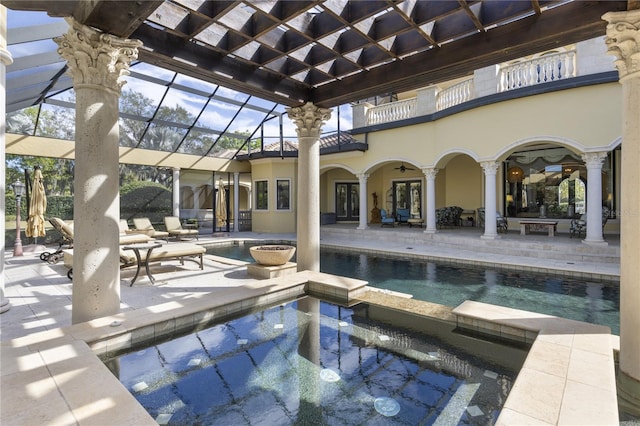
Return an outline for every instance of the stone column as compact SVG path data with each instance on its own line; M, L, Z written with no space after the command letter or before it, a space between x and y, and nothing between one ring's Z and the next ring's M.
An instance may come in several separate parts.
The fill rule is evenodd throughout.
M620 406L625 410L640 416L640 311L639 307L640 295L640 263L637 258L640 248L640 176L638 172L640 160L640 9L626 12L612 12L604 15L603 19L608 21L606 42L610 53L616 56L615 64L619 72L620 82L622 86L622 129L621 182L620 247L621 251L620 302L620 346L618 383L618 397Z
M496 208L496 175L499 164L492 161L480 163L485 175L485 218L484 233L480 238L487 239L495 239L500 238L497 233Z
M6 8L0 4L0 116L2 119L0 122L0 161L3 165L0 169L0 234L2 237L0 243L0 313L7 312L10 308L9 300L5 298L5 276L4 272L5 234L5 211L6 213L5 200L6 189L5 187L6 173L4 165L6 165L5 142L6 122L5 118L6 110L6 67L13 62L11 54L7 49L6 34Z
M172 207L173 215L180 218L180 196L181 198L180 189L180 168L173 168L172 197Z
M422 169L423 172L426 178L426 204L425 208L426 212L426 224L425 233L437 233L435 198L435 181L438 169L434 168L429 169Z
M240 178L240 172L234 172L234 198L233 221L234 225L233 228L233 232L239 232L239 200Z
M586 193L587 205L586 211L587 219L587 226L585 239L581 242L591 245L609 245L603 238L602 221L602 167L603 161L608 155L603 152L587 153L582 156L586 164L587 172L587 195Z
M356 175L359 180L359 213L360 211L359 220L359 225L356 229L363 230L368 229L367 222L368 215L367 196L367 183L369 174L364 173L360 173Z
M297 209L297 271L305 270L320 271L320 200L319 141L322 125L331 117L331 110L317 107L312 102L308 102L300 107L287 108L288 117L295 123L298 140L298 174L297 197L296 203Z
M72 312L72 323L78 323L120 312L119 227L120 206L119 201L119 128L118 124L119 106L118 100L130 62L137 58L137 48L142 44L138 41L120 39L79 24L71 18L67 18L70 28L68 32L55 40L59 47L58 52L67 62L73 79L76 96L75 166L74 181L74 238Z

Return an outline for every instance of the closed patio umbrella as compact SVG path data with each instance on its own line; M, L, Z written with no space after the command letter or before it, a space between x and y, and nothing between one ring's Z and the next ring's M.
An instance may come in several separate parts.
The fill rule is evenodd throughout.
M46 233L44 225L45 223L44 215L47 207L47 201L43 181L43 176L40 168L36 166L33 179L32 188L32 194L29 206L29 214L25 233L27 237L33 237L37 244L37 237L45 237Z
M218 186L217 196L216 201L216 216L217 226L221 228L226 226L227 220L226 198L225 193L225 188L222 179L220 179Z

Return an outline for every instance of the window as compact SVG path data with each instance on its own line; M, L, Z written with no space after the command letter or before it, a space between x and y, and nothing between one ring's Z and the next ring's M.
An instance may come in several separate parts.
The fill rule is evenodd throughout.
M255 187L256 201L255 205L256 210L268 210L268 180L255 181Z
M582 157L565 148L559 147L551 147L527 151L515 152L508 159L505 165L505 206L508 217L530 217L573 218L586 212L586 203L587 171ZM610 152L603 164L601 177L602 181L602 204L608 207L613 204L613 157Z
M290 180L286 179L279 179L276 181L277 191L277 210L290 210Z

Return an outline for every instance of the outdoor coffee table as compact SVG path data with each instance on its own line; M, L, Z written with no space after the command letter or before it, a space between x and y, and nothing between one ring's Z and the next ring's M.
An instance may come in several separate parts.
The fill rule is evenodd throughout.
M136 272L130 284L132 287L139 274L142 265L144 265L146 273L148 277L152 284L155 284L155 280L151 273L149 269L149 265L151 254L154 249L162 246L162 244L158 242L151 242L147 243L143 243L133 244L127 245L122 247L123 250L133 250L136 257L137 263L137 267ZM147 250L146 256L143 262L140 253L141 250Z

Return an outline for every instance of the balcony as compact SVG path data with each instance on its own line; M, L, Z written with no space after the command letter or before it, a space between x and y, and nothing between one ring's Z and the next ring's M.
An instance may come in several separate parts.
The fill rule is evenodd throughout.
M475 71L473 75L466 78L427 87L416 91L416 96L374 106L365 102L353 105L353 129L396 122L440 112L476 99L524 88L585 76L615 71L613 56L608 54L602 37L578 43L567 47L506 63L483 68Z

